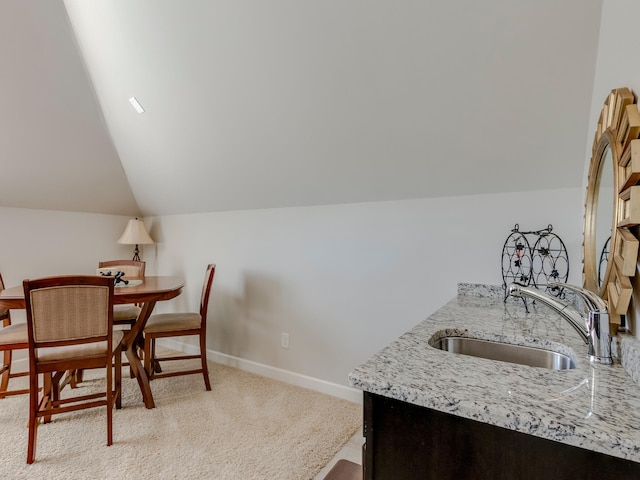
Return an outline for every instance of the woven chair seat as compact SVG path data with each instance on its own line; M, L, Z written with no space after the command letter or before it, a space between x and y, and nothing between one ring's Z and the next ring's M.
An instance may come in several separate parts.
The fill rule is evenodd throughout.
M116 322L128 320L136 320L142 308L134 305L114 305L113 310L113 321Z
M5 345L24 343L26 346L28 343L28 338L27 323L20 323L18 324L13 324L6 327L0 329L0 346Z
M177 313L155 314L150 317L144 329L145 333L155 333L173 331L199 329L201 325L201 314L194 312L181 312Z
M95 342L87 344L82 344L59 347L38 348L38 362L46 362L104 356L106 352L107 341ZM124 335L124 332L116 330L113 333L113 351L115 352L121 341Z

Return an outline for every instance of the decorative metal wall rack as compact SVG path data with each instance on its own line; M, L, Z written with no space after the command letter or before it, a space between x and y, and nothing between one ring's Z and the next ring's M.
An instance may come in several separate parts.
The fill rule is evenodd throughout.
M564 297L563 289L549 286L550 281L566 282L569 274L569 260L566 248L559 236L552 232L553 227L550 223L547 228L536 231L521 231L517 223L504 243L502 254L502 269L503 287L505 291L505 300L508 295L507 289L508 285L514 282L527 286L532 286L558 297Z

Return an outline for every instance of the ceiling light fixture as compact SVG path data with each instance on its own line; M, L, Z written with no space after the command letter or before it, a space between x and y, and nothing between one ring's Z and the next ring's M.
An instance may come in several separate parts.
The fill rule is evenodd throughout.
M141 114L145 112L144 108L141 105L135 97L131 97L130 99L129 97L129 101L137 113Z

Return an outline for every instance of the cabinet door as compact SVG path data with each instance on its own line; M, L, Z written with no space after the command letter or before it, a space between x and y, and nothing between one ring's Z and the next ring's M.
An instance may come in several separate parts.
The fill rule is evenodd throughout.
M573 478L600 480L611 478L620 479L640 479L640 463L633 462L463 418L365 392L364 400L365 448L363 459L365 479L374 480L460 480L465 479L484 480L543 480Z

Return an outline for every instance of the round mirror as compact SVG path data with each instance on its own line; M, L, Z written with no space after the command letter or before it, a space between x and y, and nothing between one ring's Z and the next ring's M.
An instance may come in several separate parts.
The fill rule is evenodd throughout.
M584 222L583 263L583 284L585 288L597 294L607 301L610 321L618 325L622 323L622 317L628 313L633 291L631 280L636 274L639 246L638 231L636 227L640 225L640 115L634 94L627 88L619 88L611 91L604 103L595 132L589 169Z

